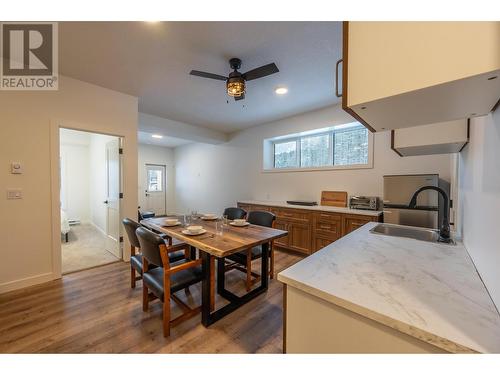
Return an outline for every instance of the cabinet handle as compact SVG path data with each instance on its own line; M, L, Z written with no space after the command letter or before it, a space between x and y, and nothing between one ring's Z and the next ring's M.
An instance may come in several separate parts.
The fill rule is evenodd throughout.
M335 93L336 97L342 97L342 93L339 93L339 67L340 63L343 63L343 59L341 59L336 62L335 75Z

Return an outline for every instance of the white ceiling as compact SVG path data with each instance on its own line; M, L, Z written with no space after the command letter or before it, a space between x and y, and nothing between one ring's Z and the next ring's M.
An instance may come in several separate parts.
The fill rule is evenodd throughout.
M138 135L138 142L142 144L154 145L173 148L191 143L192 141L184 139L168 136L164 136L161 139L152 137L153 133L144 132L139 130Z
M338 103L334 93L334 65L341 55L341 22L161 22L157 23L137 22L62 22L59 26L59 66L62 74L139 97L139 111L146 113L226 132L230 132ZM241 70L243 72L274 61L281 72L248 83L246 99L237 103L226 95L224 82L188 75L192 69L227 75L230 71L227 59L238 56L243 62ZM279 86L287 86L290 92L283 96L277 96L273 90Z

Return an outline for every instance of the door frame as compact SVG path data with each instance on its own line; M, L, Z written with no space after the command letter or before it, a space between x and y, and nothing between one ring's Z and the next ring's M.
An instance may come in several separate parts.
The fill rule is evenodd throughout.
M144 167L146 170L146 188L147 186L148 181L147 168L148 166L159 167L163 167L164 169L164 176L163 183L164 187L163 191L164 195L164 215L167 215L167 165L165 164L151 163L144 163ZM147 191L147 190L148 189L144 190Z
M120 147L123 151L123 145L126 138L126 134L116 134L103 132L95 129L93 125L79 123L71 121L55 119L50 119L50 161L51 181L50 185L51 197L51 221L52 273L53 277L57 279L62 277L62 243L60 239L60 223L61 219L60 214L60 130L61 128L91 133L118 137ZM123 193L124 189L123 177L124 151L119 154L120 170L120 192ZM124 217L124 199L120 197L119 207L119 211L120 222ZM125 260L126 255L123 247L121 251L122 256L122 260ZM123 235L123 227L119 224L121 238ZM122 241L120 246L125 245Z

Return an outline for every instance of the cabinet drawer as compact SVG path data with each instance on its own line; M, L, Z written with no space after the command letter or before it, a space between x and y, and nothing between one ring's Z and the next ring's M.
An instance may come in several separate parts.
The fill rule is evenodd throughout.
M279 218L291 220L308 221L311 219L311 214L307 212L295 210L285 209L281 209L277 208L275 212L276 216Z
M332 222L341 221L341 218L342 220L341 214L336 213L318 212L320 213L315 213L314 216L316 221L328 222Z
M346 235L351 232L361 227L367 223L373 221L378 221L378 217L373 217L358 215L345 215L344 217L343 230L343 235Z
M334 221L330 222L326 221L316 221L314 227L315 233L335 239L339 238L341 235L341 222L339 219L338 221Z
M269 206L253 205L252 205L250 209L250 211L270 211L270 207Z

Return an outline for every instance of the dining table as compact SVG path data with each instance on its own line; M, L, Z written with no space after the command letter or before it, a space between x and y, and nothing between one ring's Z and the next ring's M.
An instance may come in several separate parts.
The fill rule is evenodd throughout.
M191 218L189 225L201 225L206 232L195 235L187 234L184 217L179 217L179 225L167 226L166 217L155 217L142 220L141 224L150 229L181 241L197 249L202 260L202 269L203 273L202 288L201 321L206 328L237 309L267 291L269 280L269 253L272 242L277 239L288 235L287 231L247 223L243 226L235 226L228 223L224 224L219 220L204 220L200 218ZM242 295L237 295L226 289L225 280L225 258L232 254L252 249L256 246L260 246L262 251L260 285ZM219 309L215 310L215 292L229 302ZM217 260L217 278L215 278L215 264Z

